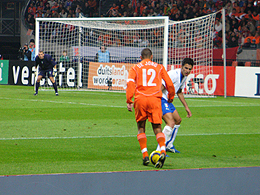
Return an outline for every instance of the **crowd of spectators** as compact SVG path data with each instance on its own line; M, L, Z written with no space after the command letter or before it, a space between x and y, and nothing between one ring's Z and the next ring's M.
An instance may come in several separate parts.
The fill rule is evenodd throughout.
M226 10L225 23L225 35L226 39L225 42L227 48L235 47L239 46L241 48L255 48L259 45L260 41L260 25L259 21L260 5L260 1L236 0L234 1L227 1L225 6ZM222 47L222 23L221 25L222 18L216 18L215 30L214 47L218 48Z
M34 29L35 22L35 18L77 18L81 14L86 17L98 17L98 5L99 1L95 0L31 0L26 13L25 15L25 19L30 26L31 29Z
M110 9L109 8L105 14L99 14L99 3L103 1L93 0L36 0L30 2L26 16L26 20L32 30L34 29L35 19L39 17L52 18L74 18L79 17L80 14L86 17L136 17L159 16L169 16L170 20L178 21L190 19L209 14L218 11L215 25L214 48L222 48L222 16L220 10L224 7L226 8L225 23L226 47L235 47L239 46L245 48L256 48L260 41L260 26L259 21L260 5L260 1L248 0L118 0L113 3Z

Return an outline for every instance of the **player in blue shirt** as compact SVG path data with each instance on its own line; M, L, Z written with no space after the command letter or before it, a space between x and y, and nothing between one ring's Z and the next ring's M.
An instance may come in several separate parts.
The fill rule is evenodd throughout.
M175 108L173 104L168 102L168 91L165 89L164 82L162 82L162 90L163 94L161 102L162 106L163 117L162 117L166 124L166 125L163 130L164 135L165 133L166 145L166 151L174 153L180 153L179 151L175 149L175 147L173 143L175 139L182 120L180 116ZM191 73L194 63L194 61L190 58L185 58L182 62L182 66L180 69L176 69L168 71L168 74L171 79L173 83L175 88L175 92L183 105L184 106L187 113L187 117L189 118L193 115L192 114L186 102L182 91L185 87L185 83L188 75ZM157 150L161 151L160 150L160 147L158 145Z
M38 95L38 91L40 84L40 80L47 75L48 77L51 81L53 85L53 87L55 91L56 96L58 96L58 92L56 83L53 77L53 72L55 76L56 73L57 75L56 63L52 58L50 55L46 54L45 55L43 51L39 51L39 52L35 59L35 67L39 66L39 71L36 83L35 92L34 96L35 95Z

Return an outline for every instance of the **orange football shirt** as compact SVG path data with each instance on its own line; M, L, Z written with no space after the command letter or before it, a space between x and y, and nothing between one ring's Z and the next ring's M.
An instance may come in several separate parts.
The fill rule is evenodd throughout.
M162 79L165 81L166 85L166 89L168 90L169 94L169 99L173 99L175 94L175 90L173 84L166 71L163 65L153 62L149 59L144 59L139 63L133 66L129 71L129 73L127 83L126 95L127 103L133 103L132 99L135 94L135 99L137 99L141 96L147 96L162 97L162 93L161 89L162 83Z

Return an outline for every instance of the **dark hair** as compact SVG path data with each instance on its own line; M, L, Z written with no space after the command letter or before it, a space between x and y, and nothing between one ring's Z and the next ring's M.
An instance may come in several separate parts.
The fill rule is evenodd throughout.
M193 68L194 63L193 59L189 58L184 58L182 62L182 66L185 66L183 65L188 64L192 66Z
M105 45L101 45L100 48L101 50L102 48L103 46L105 50L107 49Z
M148 48L146 48L142 50L141 55L143 59L147 59L151 57L152 53L152 51Z

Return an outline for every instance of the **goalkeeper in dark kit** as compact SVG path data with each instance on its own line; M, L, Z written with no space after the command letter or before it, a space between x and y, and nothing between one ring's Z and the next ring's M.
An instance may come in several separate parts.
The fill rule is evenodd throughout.
M39 51L38 55L36 56L35 63L36 70L37 70L37 66L39 66L39 70L38 75L35 86L35 94L33 95L38 95L38 91L40 84L41 79L47 75L48 77L51 81L53 85L53 87L55 91L56 96L59 96L57 86L54 78L57 74L56 63L52 58L50 55L46 54L45 55L43 51Z

